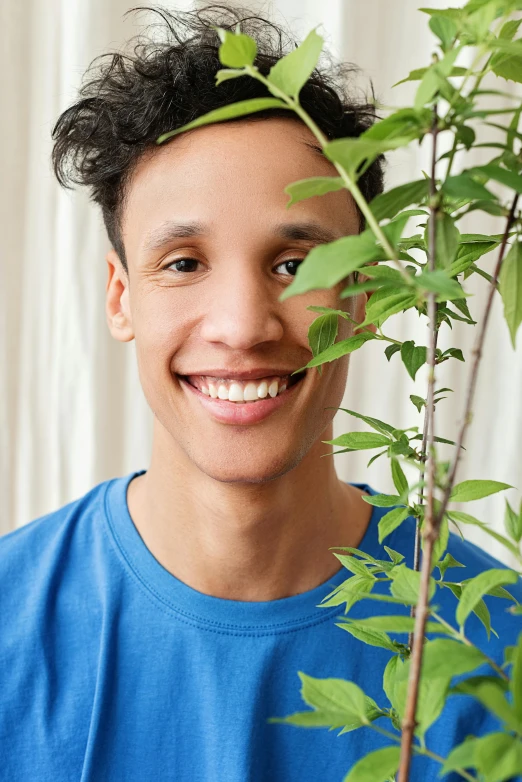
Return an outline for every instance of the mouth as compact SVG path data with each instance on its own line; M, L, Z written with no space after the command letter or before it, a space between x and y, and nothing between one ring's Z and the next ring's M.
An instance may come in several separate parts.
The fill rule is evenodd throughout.
M225 424L244 426L256 424L262 421L294 398L307 373L306 370L295 374L291 374L251 377L247 379L229 378L205 375L177 375L178 381L187 395L197 400L201 405L216 421Z
M273 375L244 380L233 378L227 378L204 375L179 375L180 378L204 395L210 398L231 402L235 404L253 404L269 398L275 398L299 383L305 376L306 370L295 374Z

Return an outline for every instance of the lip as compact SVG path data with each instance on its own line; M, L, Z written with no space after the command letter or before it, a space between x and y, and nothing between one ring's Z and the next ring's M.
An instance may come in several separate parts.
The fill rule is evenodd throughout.
M246 402L242 404L208 397L178 374L177 378L182 388L194 395L201 404L217 421L227 424L244 426L259 423L283 406L286 402L291 400L304 379L287 388L284 392L273 398L269 397L255 402ZM247 379L243 377L234 379Z
M205 376L217 378L226 378L232 380L253 380L277 376L281 377L292 374L297 369L293 368L281 368L267 367L261 368L257 367L249 370L239 372L224 368L216 368L187 372L177 372L178 376L186 377L193 376Z

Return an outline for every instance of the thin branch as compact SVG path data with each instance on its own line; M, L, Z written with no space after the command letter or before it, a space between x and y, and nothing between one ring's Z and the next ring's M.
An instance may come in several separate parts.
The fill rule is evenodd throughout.
M424 504L424 488L425 464L427 455L428 429L431 414L426 401L423 429L423 435L420 456L421 467L420 472L420 485L418 497L418 505L422 508ZM421 534L421 527L420 520L417 516L416 521L414 548L414 559L413 568L416 572L420 570ZM415 605L412 605L410 612L410 616L414 619L416 614ZM413 633L409 634L409 643L410 649L413 645ZM435 342L434 347L436 352L438 333L438 329L435 333Z
M455 454L446 487L443 496L437 518L439 525L445 512L454 486L462 449L466 434L472 418L472 408L476 387L480 362L482 355L486 332L500 271L504 257L510 230L514 222L519 197L517 193L513 199L499 251L498 256L489 291L481 326L477 338L475 346L472 352L473 358L473 363L468 385L464 416L456 446Z
M351 178L342 165L334 162L333 164L343 180L345 186L355 200L369 227L381 245L387 257L395 266L408 286L413 286L412 279L406 270L404 265L393 248L378 222L375 218L355 179ZM268 87L271 92L285 102L302 120L314 135L323 149L328 145L328 139L309 115L301 106L298 100L291 98L273 84L255 68L247 65L245 69L248 74Z
M447 759L439 755L426 748L418 745L413 745L413 751L415 754L431 758L443 766ZM373 723L366 725L376 732L396 743L400 743L400 736L378 726ZM472 782L477 782L477 778L468 773L463 769L455 769L456 772L463 778Z
M408 782L411 763L422 662L426 622L429 612L429 592L433 546L438 537L439 529L435 522L433 511L435 469L434 448L434 399L437 317L437 310L434 293L428 293L429 336L428 353L427 357L429 373L426 406L426 421L427 439L426 443L427 461L426 465L427 479L426 503L423 524L423 536L425 543L422 559L421 579L415 619L413 644L411 656L407 698L404 717L402 725L401 750L399 772L399 782ZM438 207L435 176L436 172L438 121L437 105L433 108L432 137L432 152L430 186L430 215L428 242L428 264L430 272L436 268L436 223Z

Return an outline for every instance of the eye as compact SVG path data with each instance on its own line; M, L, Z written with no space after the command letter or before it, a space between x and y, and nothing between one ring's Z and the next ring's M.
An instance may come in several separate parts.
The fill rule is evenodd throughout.
M282 267L286 267L286 276L295 276L296 273L299 266L303 261L305 259L289 259L279 264L275 268L276 270Z
M171 262L163 268L167 269L181 273L188 273L196 271L199 263L198 259L190 258L181 258Z

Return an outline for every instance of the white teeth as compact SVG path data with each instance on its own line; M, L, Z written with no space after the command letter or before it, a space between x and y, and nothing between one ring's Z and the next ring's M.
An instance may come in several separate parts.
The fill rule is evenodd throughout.
M248 383L244 389L243 395L244 401L256 401L260 395L259 390L254 383L250 382L252 383Z
M223 378L200 377L194 380L193 385L208 397L236 403L251 403L268 397L273 398L287 390L289 386L287 376L281 377L274 376L252 381L241 381Z
M258 385L257 390L257 396L262 399L266 398L268 394L268 385L266 381L263 381Z
M242 387L237 383L232 383L228 392L228 397L229 401L236 402L244 402L244 396ZM225 386L221 386L220 390Z

